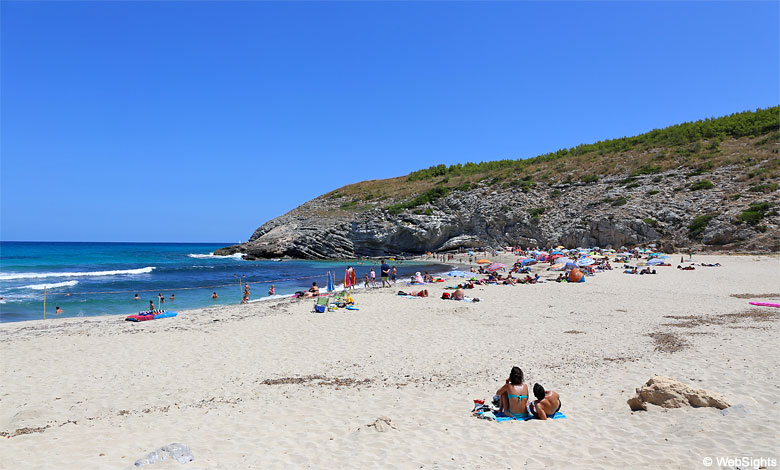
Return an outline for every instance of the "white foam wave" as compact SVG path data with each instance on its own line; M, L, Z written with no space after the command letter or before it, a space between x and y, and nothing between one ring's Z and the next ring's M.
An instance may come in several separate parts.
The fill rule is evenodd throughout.
M208 254L199 254L195 253L186 255L189 257L199 259L225 259L229 258L238 259L243 259L243 253L234 253L236 254L221 256L223 255L215 255L213 252Z
M87 272L58 272L36 273L10 273L0 274L0 280L29 279L56 277L75 277L98 276L121 275L147 274L152 272L156 267L145 267L136 269L122 270L99 271Z
M37 284L22 286L21 288L33 289L37 290L41 290L45 288L49 289L53 288L72 287L78 284L78 281L74 280L70 281L66 281L57 283L45 284Z

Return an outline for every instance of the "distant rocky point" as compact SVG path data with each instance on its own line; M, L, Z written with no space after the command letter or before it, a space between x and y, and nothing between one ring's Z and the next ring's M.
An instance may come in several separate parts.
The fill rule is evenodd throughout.
M258 227L248 242L216 250L217 255L244 253L245 259L288 258L323 259L453 250L466 247L535 246L556 245L614 247L653 244L668 252L687 247L744 252L780 252L778 181L780 177L780 106L673 126L637 136L584 145L528 159L435 166L403 177L352 184L318 197Z

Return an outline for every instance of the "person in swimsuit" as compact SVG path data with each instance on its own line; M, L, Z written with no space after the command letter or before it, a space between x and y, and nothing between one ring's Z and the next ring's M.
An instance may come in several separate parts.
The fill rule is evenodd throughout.
M528 417L527 407L528 399L528 385L523 383L523 372L519 367L515 366L511 369L510 375L505 384L496 393L500 398L500 411L507 416L514 418L523 418Z
M561 403L559 394L551 390L546 392L541 384L536 383L533 388L533 392L536 399L534 402L529 401L527 407L528 414L542 420L545 420L555 415L561 408Z

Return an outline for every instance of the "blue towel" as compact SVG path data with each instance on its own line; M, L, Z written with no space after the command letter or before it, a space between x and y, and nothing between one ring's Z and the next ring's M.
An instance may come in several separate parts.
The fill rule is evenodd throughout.
M523 418L515 418L504 415L501 412L500 416L496 416L496 422L511 421L515 420L520 421L526 421L534 419L538 419L536 417L530 416ZM548 419L562 419L567 417L561 412L557 411L552 417L548 417ZM479 411L477 414L481 415L484 413Z

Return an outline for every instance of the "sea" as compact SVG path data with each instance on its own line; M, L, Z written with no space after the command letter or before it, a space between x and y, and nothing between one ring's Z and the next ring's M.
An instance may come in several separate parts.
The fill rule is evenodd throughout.
M323 288L327 286L327 272L335 273L336 285L342 284L347 264L355 267L358 281L373 267L379 283L379 262L368 260L314 261L310 260L271 260L245 261L239 255L226 257L213 255L214 250L232 243L125 243L103 242L22 242L2 241L0 245L0 323L44 319L44 290L46 319L106 315L128 315L148 310L150 301L167 311L178 311L218 305L240 304L243 294L241 284L250 283L250 301L264 300L286 296L308 289L314 281ZM448 265L416 261L392 260L387 263L397 267L399 281L418 271L441 272L448 270ZM270 297L268 290L273 283L276 295ZM166 299L162 305L159 301L160 293Z

